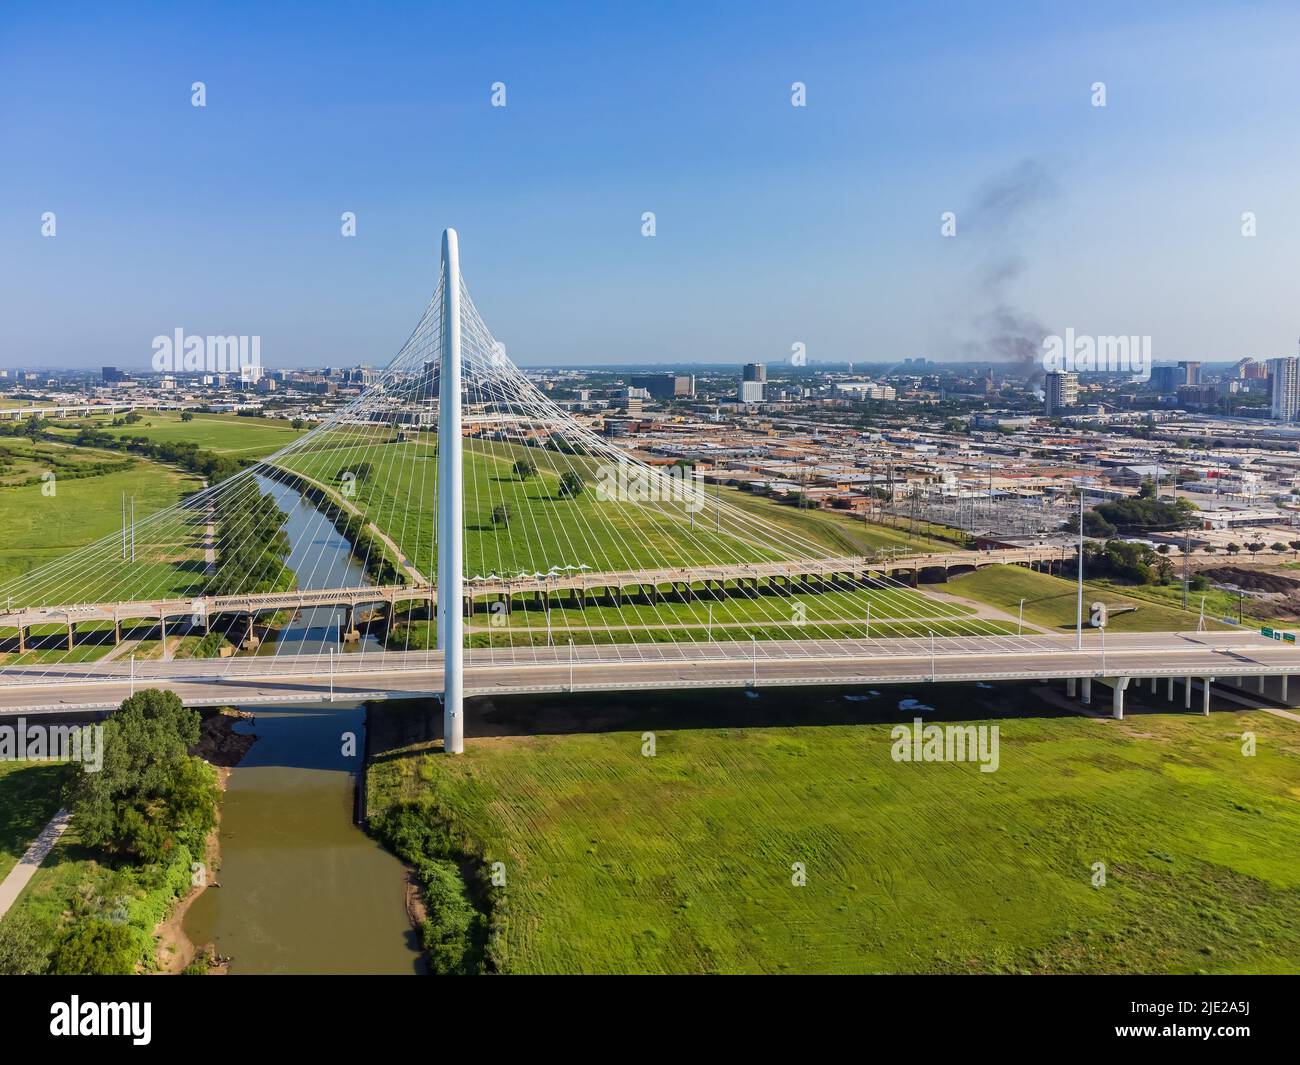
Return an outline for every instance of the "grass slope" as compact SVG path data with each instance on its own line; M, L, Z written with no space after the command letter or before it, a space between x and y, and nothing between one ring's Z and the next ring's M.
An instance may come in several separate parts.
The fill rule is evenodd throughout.
M1077 586L1076 582L1012 565L986 566L972 573L953 578L945 588L950 594L998 607L1015 614L1023 597L1025 620L1054 629L1074 629L1077 622ZM1196 631L1199 614L1170 605L1119 593L1114 585L1085 582L1084 597L1085 627L1092 602L1104 602L1110 612L1107 625L1108 632ZM1207 628L1218 630L1229 627L1207 616ZM1120 607L1134 607L1138 609L1117 613Z

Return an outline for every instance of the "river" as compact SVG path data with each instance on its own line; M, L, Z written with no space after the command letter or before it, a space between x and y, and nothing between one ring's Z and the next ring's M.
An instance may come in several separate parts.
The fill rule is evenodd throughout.
M353 824L355 782L364 758L365 709L357 703L326 703L273 709L251 707L256 723L241 722L236 729L259 737L246 757L230 774L222 810L220 871L212 878L219 884L200 895L184 917L184 931L195 944L213 943L220 954L231 956L231 973L329 973L397 974L423 972L422 957L405 911L405 872L401 863ZM258 477L263 491L272 494L289 517L285 528L292 546L287 564L296 571L301 589L366 584L365 573L332 523L289 486ZM320 608L302 611L261 652L285 654L337 647L338 610ZM380 643L369 635L347 653L378 649Z

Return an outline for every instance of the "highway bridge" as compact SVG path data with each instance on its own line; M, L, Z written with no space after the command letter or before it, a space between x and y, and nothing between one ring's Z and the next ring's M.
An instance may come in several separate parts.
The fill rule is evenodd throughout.
M1089 635L1080 649L1074 635L908 638L570 646L504 650L472 649L464 651L463 695L469 697L540 693L822 685L880 685L1060 680L1089 703L1094 680L1110 687L1113 716L1123 717L1124 692L1134 679L1166 680L1171 697L1176 682L1190 707L1193 687L1201 693L1202 710L1208 713L1208 690L1216 678L1253 679L1285 703L1291 691L1289 677L1300 672L1300 649L1251 632ZM208 660L93 663L9 668L0 679L0 714L107 709L143 687L166 687L190 706L265 704L431 697L444 691L443 657L440 652L358 652L352 654L271 656Z
M925 553L880 558L849 556L781 562L684 567L604 573L564 572L465 578L462 595L462 613L471 617L479 602L503 602L508 612L518 600L530 598L543 602L567 597L578 606L603 599L616 605L635 595L652 605L666 595L688 600L698 595L816 592L842 587L861 587L907 575L912 586L918 584L923 570L966 571L996 564L1036 566L1062 562L1060 548L1043 548ZM156 620L165 639L169 619L180 619L184 627L210 629L214 618L233 615L247 619L245 642L251 642L257 615L319 607L339 607L345 611L343 635L355 637L358 610L403 602L427 602L432 615L437 598L436 583L415 583L240 595L224 595L14 608L10 603L0 613L0 632L15 632L17 652L27 651L32 627L61 625L66 631L66 648L74 648L77 624L111 623L114 645L121 643L123 623Z

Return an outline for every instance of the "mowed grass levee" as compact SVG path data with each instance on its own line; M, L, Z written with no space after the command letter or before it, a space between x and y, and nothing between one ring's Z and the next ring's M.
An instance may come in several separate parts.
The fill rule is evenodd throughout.
M1107 972L1300 971L1300 741L1292 723L1256 713L1195 718L1147 715L1119 724L1074 717L1002 719L998 771L983 774L975 764L894 762L890 724L657 730L655 756L645 757L642 731L474 739L455 759L419 749L384 758L369 769L371 813L402 801L424 803L428 817L451 824L484 863L502 862L508 880L497 915L505 968L511 972ZM922 693L951 717L995 713L1021 696L939 686ZM913 714L894 710L903 691L871 694L900 722ZM1242 731L1256 732L1258 755L1241 756ZM806 885L793 884L795 862L806 868ZM1106 885L1093 885L1102 862Z

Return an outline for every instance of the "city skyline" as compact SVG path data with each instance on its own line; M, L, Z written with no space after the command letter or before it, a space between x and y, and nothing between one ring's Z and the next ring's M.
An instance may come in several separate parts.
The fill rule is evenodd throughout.
M1033 354L1037 336L1060 331L1151 336L1156 363L1292 355L1298 328L1288 318L1285 252L1300 225L1286 208L1294 12L1259 4L1252 22L1200 6L1157 4L1136 16L1108 3L1076 18L1044 7L991 19L939 3L926 19L823 4L792 23L773 5L740 16L700 15L682 32L685 7L654 15L566 7L544 18L509 5L494 19L392 6L385 17L317 8L247 13L236 29L216 16L179 23L162 7L130 16L78 11L75 21L29 6L10 10L0 34L0 102L11 163L0 177L1 365L145 370L153 336L173 331L261 336L267 367L377 363L401 341L406 309L437 268L427 233L453 223L473 242L465 273L520 366L782 363L799 342L812 362L893 363L908 357L994 364ZM342 237L343 212L355 212L356 237ZM956 237L940 236L947 211L956 213ZM645 211L655 212L655 237L641 236ZM206 107L191 106L194 82L203 81ZM791 106L794 83L806 86L806 107ZM1243 237L1243 212L1253 212L1257 236ZM43 214L54 212L56 235L42 236ZM1097 81L1106 84L1106 107L1093 106ZM499 81L507 106L491 105Z

